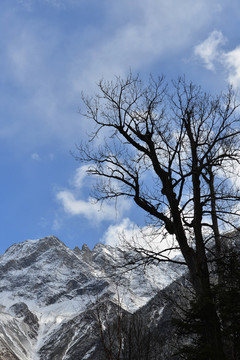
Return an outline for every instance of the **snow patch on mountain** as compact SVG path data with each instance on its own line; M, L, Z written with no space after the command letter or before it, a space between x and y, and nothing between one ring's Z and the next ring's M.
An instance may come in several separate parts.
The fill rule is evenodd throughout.
M71 359L71 355L79 342L86 343L85 338L90 330L96 333L94 315L87 315L89 311L95 307L97 302L103 299L110 299L114 303L119 305L128 312L134 312L145 304L161 289L165 287L182 274L184 268L166 263L151 264L145 268L137 267L130 272L123 266L125 255L122 250L101 244L97 244L92 251L85 244L82 249L76 248L72 250L68 248L57 237L52 236L37 240L29 240L11 246L0 258L0 358L20 360L52 360L48 356L54 347L58 347L64 355L61 359ZM94 342L89 342L85 352L81 359L88 359L95 350ZM67 339L61 340L60 334L67 329L68 333ZM66 345L62 346L65 340Z

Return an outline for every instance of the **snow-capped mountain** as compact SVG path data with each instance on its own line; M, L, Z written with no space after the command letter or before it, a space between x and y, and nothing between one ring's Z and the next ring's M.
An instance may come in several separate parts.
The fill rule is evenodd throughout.
M39 240L28 240L10 247L0 258L0 360L76 360L99 359L97 353L100 341L98 320L96 316L96 304L103 303L108 305L108 311L113 318L119 306L128 314L132 314L144 306L156 295L159 290L163 289L179 277L184 269L166 263L150 264L145 268L137 267L131 271L127 271L123 264L126 253L122 250L101 244L97 244L92 251L85 244L82 249L76 248L72 251L53 235Z

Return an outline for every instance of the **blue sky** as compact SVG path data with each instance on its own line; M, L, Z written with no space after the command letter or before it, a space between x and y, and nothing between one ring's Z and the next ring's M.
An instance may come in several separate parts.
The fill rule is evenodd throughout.
M121 200L116 213L114 204L109 204L100 210L90 202L89 193L94 181L86 178L84 170L70 154L81 140L85 139L89 124L78 113L81 102L81 90L91 95L96 89L96 84L101 78L110 79L115 75L125 76L129 71L138 72L143 76L164 74L169 80L183 74L210 92L220 92L231 82L236 89L240 86L240 6L237 1L210 0L130 0L0 0L1 28L0 51L0 162L1 166L0 187L1 192L0 213L1 218L0 235L0 254L15 242L43 237L52 234L56 235L71 248L87 243L91 247L100 240L110 244L114 243L117 230L130 229L133 223L144 227L144 216L129 201Z

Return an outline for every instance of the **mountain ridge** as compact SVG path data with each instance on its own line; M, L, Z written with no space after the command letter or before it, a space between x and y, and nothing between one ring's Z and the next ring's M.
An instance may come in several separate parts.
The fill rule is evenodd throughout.
M116 314L116 310L120 304L123 311L130 314L141 308L161 290L182 274L182 270L163 264L152 264L145 270L137 268L130 272L118 271L124 264L122 259L125 254L123 250L99 243L91 251L85 243L80 251L76 246L74 250L69 249L63 242L54 236L51 236L36 240L27 240L9 247L4 254L0 256L0 359L9 360L68 360L97 359L96 355L99 345L99 331L95 312L98 301L107 303L109 308L116 309L111 313ZM90 328L93 335L87 340L85 336L88 332Z

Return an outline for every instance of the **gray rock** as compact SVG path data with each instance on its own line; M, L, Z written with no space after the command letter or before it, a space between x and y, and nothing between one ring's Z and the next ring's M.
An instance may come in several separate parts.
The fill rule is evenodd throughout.
M117 332L120 313L130 321L134 312L143 306L145 326L148 322L154 329L161 331L159 323L169 317L166 303L158 292L182 274L182 269L164 264L152 264L148 269L138 268L128 273L123 264L128 254L122 250L101 244L97 244L92 251L84 244L81 250L77 247L73 250L69 249L56 237L52 236L37 240L28 240L10 247L0 259L0 359L9 360L97 360L105 359L98 315L98 309L99 303L104 309L102 322L104 331L110 326L115 338L114 343L117 347L118 337ZM159 315L160 306L165 306L163 313Z

